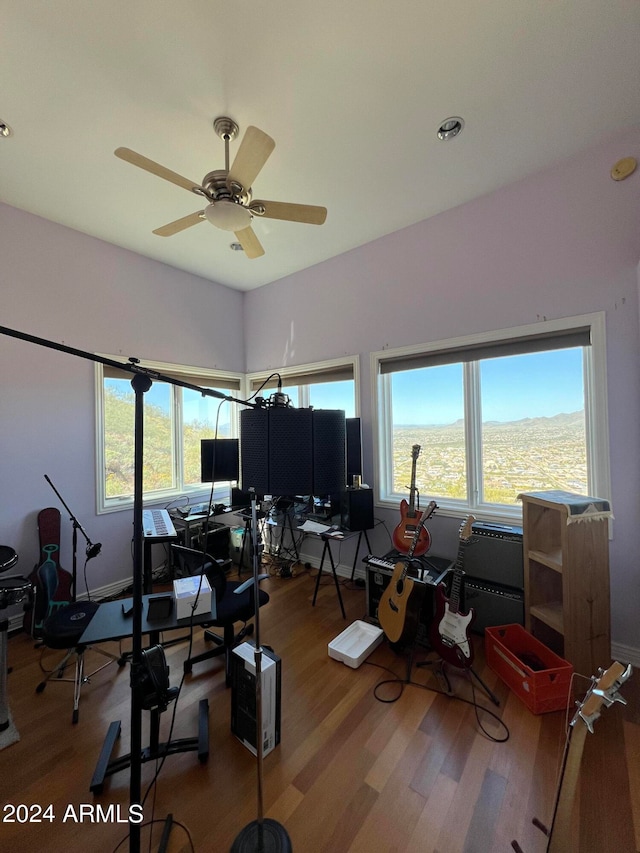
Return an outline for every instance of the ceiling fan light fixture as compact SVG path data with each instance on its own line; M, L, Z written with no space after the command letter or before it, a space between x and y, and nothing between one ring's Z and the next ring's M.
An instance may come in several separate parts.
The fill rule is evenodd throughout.
M453 116L446 119L442 122L437 132L438 139L445 141L451 140L460 134L464 126L464 121L462 118Z
M249 210L232 201L223 199L207 206L204 211L205 217L212 225L226 231L235 232L241 231L250 226L252 216Z

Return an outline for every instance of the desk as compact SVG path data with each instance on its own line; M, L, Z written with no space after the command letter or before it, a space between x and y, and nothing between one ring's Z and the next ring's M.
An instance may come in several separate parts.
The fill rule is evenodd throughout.
M131 606L134 599L128 598L115 601L101 603L93 618L80 638L80 645L89 645L132 637L132 616L124 616L123 607ZM214 592L212 590L212 599L211 612L202 613L190 618L177 620L175 614L175 603L171 615L165 619L149 621L147 617L149 599L158 596L143 594L142 633L152 635L152 644L157 643L159 632L181 628L189 628L191 624L198 625L213 621L217 618L217 612Z
M142 750L141 761L145 762L180 752L197 751L200 763L206 762L209 752L208 699L201 699L199 705L198 737L177 739L167 743L159 743L159 711L151 711L150 744ZM93 644L132 637L132 616L124 616L123 607L131 606L133 600L129 598L110 602L101 603L96 613L80 638L80 645ZM90 785L90 791L95 794L102 793L105 777L127 768L131 763L131 753L111 759L111 753L120 734L121 726L120 720L110 724ZM150 635L151 645L157 643L160 632L208 622L216 618L217 612L213 591L211 612L199 614L193 617L179 620L175 618L175 604L171 615L165 619L149 621L147 617L149 599L153 597L147 594L143 596L142 633Z
M342 614L344 619L346 619L346 615L337 576L336 569L331 548L331 541L343 542L358 535L358 540L355 553L351 576L351 581L353 581L357 560L361 545L363 534L370 553L371 548L366 530L356 531L345 531L340 530L333 533L317 533L313 531L302 531L307 535L315 536L323 540L323 549L312 602L312 606L315 606L316 600L325 559L328 556L330 563Z

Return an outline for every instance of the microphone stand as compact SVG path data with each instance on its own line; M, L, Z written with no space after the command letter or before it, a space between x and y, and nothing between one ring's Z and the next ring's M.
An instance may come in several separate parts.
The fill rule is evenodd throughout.
M251 499L251 532L253 545L252 554L253 577L255 638L254 656L255 676L256 722L257 786L257 819L246 825L235 839L231 848L231 853L289 853L292 849L290 838L284 827L273 819L263 817L263 766L264 754L263 731L262 662L263 649L260 642L259 571L262 549L257 520L257 502L255 489L250 487Z
M1 334L108 366L134 374L131 383L135 393L134 438L134 516L132 658L130 679L131 683L131 726L130 737L131 747L130 778L129 847L130 853L140 853L141 835L141 825L131 820L131 805L141 806L142 732L142 694L141 677L144 671L142 656L143 554L143 437L144 393L150 389L153 379L194 390L200 394L234 402L254 408L256 404L231 397L209 388L203 388L139 366L139 359L132 357L125 363L99 356L92 353L0 326Z
M72 575L71 598L72 602L76 602L77 566L77 538L78 529L82 533L87 543L86 556L87 561L100 553L102 547L101 543L93 544L75 515L71 511L59 492L46 473L43 477L51 487L68 513L73 526L72 543Z

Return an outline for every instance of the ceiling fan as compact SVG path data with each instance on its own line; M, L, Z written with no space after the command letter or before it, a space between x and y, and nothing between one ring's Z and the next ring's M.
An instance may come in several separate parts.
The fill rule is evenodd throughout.
M208 203L204 210L195 212L154 230L153 234L168 237L206 220L220 229L233 232L248 258L257 258L264 254L264 250L251 226L253 216L319 225L325 223L327 212L325 207L252 199L252 185L275 147L275 141L264 132L251 125L247 129L230 168L229 164L229 143L238 136L239 126L229 117L217 117L213 123L214 131L225 142L225 168L209 172L198 184L129 149L121 147L114 152L117 157L204 198Z

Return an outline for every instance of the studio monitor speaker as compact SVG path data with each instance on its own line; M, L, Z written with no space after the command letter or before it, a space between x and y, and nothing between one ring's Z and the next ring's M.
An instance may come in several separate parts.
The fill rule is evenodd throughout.
M373 489L344 490L341 495L341 525L345 530L354 531L370 530L374 527Z

